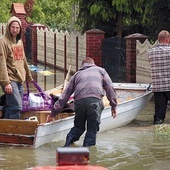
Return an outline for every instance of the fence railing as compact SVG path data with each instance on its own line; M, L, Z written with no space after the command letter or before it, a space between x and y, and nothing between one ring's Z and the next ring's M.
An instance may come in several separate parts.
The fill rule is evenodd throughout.
M83 58L85 58L86 54L86 34L83 35L71 33L70 35L66 30L66 32L60 31L61 32L45 29L37 28L37 61L39 62L43 62L44 64L53 65L58 67L65 68L69 66L70 65L72 65L72 71L77 71L81 64Z

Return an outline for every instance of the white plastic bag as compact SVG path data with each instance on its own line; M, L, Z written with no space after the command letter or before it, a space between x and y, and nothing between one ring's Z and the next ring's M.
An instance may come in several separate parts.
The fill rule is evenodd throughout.
M39 108L40 107L44 107L44 102L43 98L40 94L36 93L29 93L29 97L28 98L30 102L30 107Z

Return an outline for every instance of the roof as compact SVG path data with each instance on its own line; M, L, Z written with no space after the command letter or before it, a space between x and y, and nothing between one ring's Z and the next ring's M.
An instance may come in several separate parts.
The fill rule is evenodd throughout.
M15 12L17 14L26 14L25 7L24 9L24 4L20 3L13 3L11 8L11 12Z

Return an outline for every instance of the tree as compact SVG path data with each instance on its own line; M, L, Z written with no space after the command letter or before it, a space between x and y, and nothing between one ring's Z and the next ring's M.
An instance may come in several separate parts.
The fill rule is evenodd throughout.
M79 13L78 18L76 24L77 24L77 28L84 32L88 29L97 28L102 30L106 32L106 35L111 36L119 36L119 37L127 35L138 32L138 33L142 33L151 37L150 39L155 40L159 31L163 29L170 30L170 5L169 0L139 0L138 1L134 0L72 0L79 5Z
M38 23L45 24L43 25L48 25L48 27L55 29L69 30L71 23L71 17L72 7L71 0L62 0L64 1L56 0L35 0L34 3L33 9L31 13L31 16L27 18L29 22ZM26 0L1 0L0 13L0 22L2 22L6 23L7 21L10 17L10 12L12 4L13 3L22 3L24 4L28 1Z
M13 1L11 0L1 0L0 5L1 3L0 8L0 22L2 23L6 23L7 21L10 17L10 12ZM20 2L24 2L26 0L20 0ZM15 1L18 2L17 0Z
M86 0L76 0L75 3L79 3L80 10L77 22L78 27L83 31L88 28L92 27L91 28L98 26L99 30L103 28L105 32L110 32L114 35L117 36L122 37L122 32L131 24L139 24L142 17L141 15L143 12L144 6L143 2L146 0L137 0L139 1L134 0L128 1L130 0L92 0L94 1Z
M153 40L156 40L158 32L163 29L170 30L170 5L169 0L119 0L55 0L35 0L32 12L30 17L27 17L28 21L35 23L40 23L54 29L72 31L72 28L76 28L77 31L81 31L83 33L90 29L96 28L105 31L107 37L116 36L123 37L130 34L138 32L138 33L142 33L148 36ZM0 11L0 22L6 23L10 16L10 12L12 3L16 2L25 4L28 0L1 0ZM76 3L79 7L79 11L78 16L75 23L73 18L74 11L72 8Z
M70 1L70 0L61 1L59 0L38 0L39 1L35 1L32 14L30 19L31 19L32 22L37 23L37 22L43 24L47 25L52 28L55 29L57 28L58 29L66 30L70 28L71 22L71 11L72 7Z
M145 24L145 28L144 31L146 35L149 35L149 38L154 41L158 38L157 37L158 33L162 30L166 30L170 31L170 1L168 0L151 0L146 3L146 4L143 22Z

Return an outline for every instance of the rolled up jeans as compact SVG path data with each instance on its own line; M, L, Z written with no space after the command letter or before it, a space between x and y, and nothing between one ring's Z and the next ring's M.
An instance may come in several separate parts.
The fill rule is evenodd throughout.
M90 98L86 98L75 101L75 113L74 126L70 131L67 136L68 138L71 134L71 136L74 136L73 142L79 140L80 136L83 134L87 126L87 131L85 135L85 140L84 138L83 146L91 146L96 144L96 134L99 130L100 120L102 111L104 107L103 108L103 103L101 99L94 98L92 97L88 97Z

